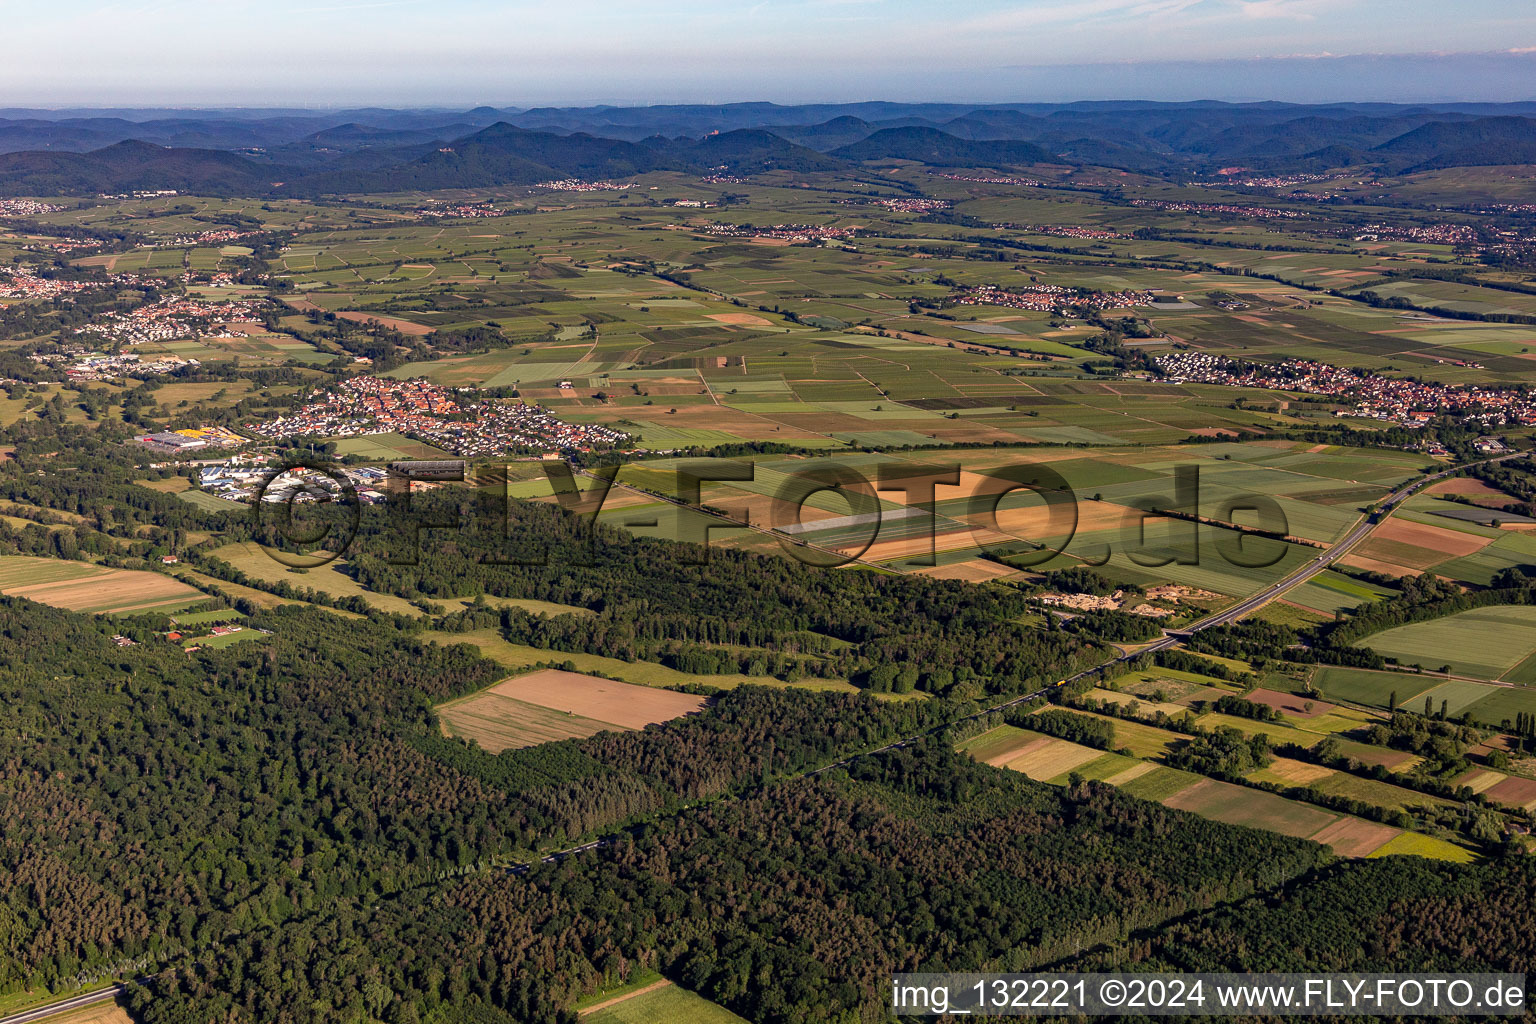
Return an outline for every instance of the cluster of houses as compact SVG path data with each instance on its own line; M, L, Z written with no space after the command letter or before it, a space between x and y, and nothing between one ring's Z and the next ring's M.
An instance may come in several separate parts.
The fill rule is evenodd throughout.
M1306 360L1288 360L1274 364L1239 363L1207 353L1183 352L1156 357L1152 362L1160 375L1175 383L1189 382L1309 393L1351 402L1351 408L1337 415L1370 418L1418 428L1428 424L1435 415L1454 412L1464 421L1497 427L1513 423L1536 424L1536 399L1524 388L1500 388L1477 385L1443 385L1381 376Z
M1373 223L1357 230L1353 237L1354 241L1378 241L1384 239L1402 240L1425 243L1467 247L1474 246L1479 242L1481 235L1478 229L1469 225L1445 223L1422 226Z
M112 194L104 193L98 194L98 198L104 200L131 200L175 197L180 193L175 189L155 189L153 190L137 190L125 193Z
M953 297L954 305L996 306L1047 312L1065 308L1116 309L1150 305L1155 300L1151 291L1100 292L1053 285L1034 285L1027 288L1004 288L993 285L982 285L966 289Z
M713 223L693 229L714 236L781 240L789 243L852 239L857 233L858 227L837 227L803 224L778 224L769 226L737 225L722 223Z
M1060 237L1089 240L1108 240L1129 238L1130 236L1110 229L1086 227L1075 225L1052 225L999 223L991 225L993 228Z
M1178 212L1193 212L1227 214L1262 219L1299 219L1303 214L1299 211L1252 206L1217 203L1203 203L1180 201L1132 199L1130 206Z
M202 302L189 298L172 296L138 306L126 312L108 312L92 323L74 330L74 334L89 334L114 344L131 345L196 337L219 338L237 338L241 336L215 326L235 323L260 322L267 303L263 300L248 299Z
M637 183L617 183L609 181L584 181L579 179L567 178L538 183L533 187L551 190L583 192L626 190L638 187Z
M747 178L734 175L727 173L713 173L700 178L701 183L712 184L728 184L737 185L747 183Z
M1191 187L1222 188L1234 186L1265 188L1293 188L1306 184L1314 184L1348 177L1347 175L1312 173L1299 173L1286 175L1253 176L1237 179L1230 175L1219 181L1192 181L1185 183Z
M107 277L87 280L64 280L39 276L23 265L10 266L0 266L0 298L49 299L102 287L109 284L139 284L143 279L133 275L111 275Z
M925 214L950 208L952 204L948 201L935 199L900 197L874 200L874 204L898 212Z
M397 432L414 434L434 427L447 418L461 412L453 394L447 389L420 379L398 380L359 375L330 388L317 390L295 413L260 423L249 424L248 429L261 436L275 438L302 436L344 437L375 433Z
M488 204L458 203L460 204L435 205L415 210L417 217L468 219L497 217L502 215L501 211Z
M64 207L27 199L13 198L15 199L0 199L0 217L31 217L63 211Z
M971 176L947 173L929 172L931 176L957 181L979 183L1035 187L1044 186L1044 182L1036 179L1016 177L993 177Z
M543 407L519 402L459 401L454 392L421 379L401 380L359 376L313 394L302 407L290 415L247 426L254 433L271 439L302 436L344 437L383 433L401 433L461 456L493 456L522 451L554 452L603 450L625 446L630 440L629 435L600 425L563 422Z
M145 248L161 248L221 244L228 244L262 234L263 232L226 228L153 239Z

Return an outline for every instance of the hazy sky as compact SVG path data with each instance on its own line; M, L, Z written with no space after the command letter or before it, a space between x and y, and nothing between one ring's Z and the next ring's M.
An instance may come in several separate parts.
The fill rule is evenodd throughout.
M0 0L0 105L526 105L744 100L928 99L1018 101L1141 96L1162 99L1536 99L1536 2L1525 0L809 0L543 0L143 0L139 2Z

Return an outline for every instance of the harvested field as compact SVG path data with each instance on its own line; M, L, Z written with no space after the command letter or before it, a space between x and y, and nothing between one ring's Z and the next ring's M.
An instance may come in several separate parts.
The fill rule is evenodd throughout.
M87 563L21 556L0 556L0 593L72 611L127 614L149 610L168 610L206 599L206 595L172 577L152 572L105 568Z
M1374 559L1351 555L1340 560L1340 564L1349 567L1401 578L1410 575L1418 575L1422 569Z
M425 336L433 333L434 328L395 317L383 316L371 313L355 311L340 311L335 315L339 318L354 322L366 324L372 322L408 335Z
M772 326L772 322L763 317L752 314L740 313L720 313L716 314L706 314L707 319L730 325L755 326Z
M1486 790L1486 796L1500 803L1511 806L1520 807L1526 810L1536 810L1536 780L1517 777L1511 777Z
M1252 702L1264 705L1291 716L1302 718L1313 718L1336 711L1337 706L1321 700L1311 700L1307 698L1263 688L1258 688L1247 694L1246 699Z
M1151 762L1141 761L1117 774L1105 779L1107 783L1118 787L1123 786L1156 770L1159 766Z
M926 536L919 536L887 541L877 541L860 555L858 546L836 548L839 553L847 555L858 555L867 561L885 561L915 556L925 556L932 552L941 552L968 547L975 543L973 535L969 529L938 534L931 539Z
M1009 725L1002 725L981 734L962 743L959 749L970 754L977 760L999 767L1031 750L1045 746L1049 741L1048 737Z
M1006 534L1042 542L1046 542L1064 534L1066 524L1052 522L1053 510L1039 502L1023 508L1000 508L996 514L997 526ZM1085 500L1077 503L1077 534L1088 533L1104 530L1126 528L1134 529L1142 515L1141 511L1108 502ZM963 517L978 526L990 526L988 513L979 512Z
M1365 857L1376 851L1401 834L1401 830L1378 823L1346 816L1309 837L1314 841L1331 847L1335 853L1345 857Z
M705 705L705 698L673 691L624 683L593 676L553 669L546 669L507 679L491 688L491 692L554 710L587 717L623 728L636 729L698 711Z
M981 582L1023 575L1020 571L998 563L983 559L974 559L948 565L922 569L918 570L918 574L929 576L934 578L960 580L967 582Z
M1309 838L1340 819L1339 815L1262 791L1209 779L1202 780L1162 801L1166 806L1188 811L1225 823L1265 829L1298 838Z
M578 716L566 714L493 693L482 693L463 702L444 706L438 710L445 735L473 741L490 754L562 739L583 738L616 728L610 724Z
M1283 757L1276 757L1272 764L1248 777L1262 778L1292 786L1304 786L1336 774L1334 770L1326 767Z
M1478 479L1469 477L1453 477L1433 484L1425 490L1425 494L1453 494L1465 496L1489 507L1500 507L1515 502L1516 499Z
M1022 773L1030 778L1043 781L1057 777L1101 757L1104 752L1064 740L1047 737L1045 743L1028 748L1026 752L1008 761L1005 765L1008 769Z
M1396 564L1425 568L1450 558L1463 557L1476 553L1489 544L1491 539L1455 530L1393 518L1377 528L1358 551L1362 556Z
M108 1000L93 1005L49 1015L45 1019L46 1024L133 1024L132 1020L123 1007L114 1001Z
M1454 779L1454 784L1459 787L1463 786L1469 788L1474 793L1483 793L1510 777L1501 772L1475 768Z
M509 679L470 696L438 707L444 733L473 741L491 754L565 738L583 738L603 731L634 729L696 711L704 704L702 698L557 670L542 670Z

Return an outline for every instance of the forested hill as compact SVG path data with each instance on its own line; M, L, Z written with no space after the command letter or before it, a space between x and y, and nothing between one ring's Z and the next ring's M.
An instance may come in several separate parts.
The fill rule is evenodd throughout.
M686 107L439 111L376 110L249 116L228 112L134 120L122 117L0 117L0 195L71 195L169 188L213 194L287 195L526 184L565 178L623 178L660 169L693 173L849 172L865 161L911 160L931 166L1010 170L1046 163L1104 166L1175 177L1237 167L1288 172L1358 167L1391 174L1440 167L1536 162L1536 111L1529 105L1255 104L1124 102L1052 105L857 104L853 105Z
M908 127L882 129L857 142L833 150L833 155L856 161L898 159L915 161L933 166L956 167L1010 167L1052 162L1059 157L1035 143L1004 140L966 141L933 128Z

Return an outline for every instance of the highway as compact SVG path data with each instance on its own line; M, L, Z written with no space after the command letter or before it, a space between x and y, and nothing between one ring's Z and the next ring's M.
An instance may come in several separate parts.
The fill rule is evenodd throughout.
M122 985L113 985L106 988L71 997L52 1003L19 1012L0 1018L0 1024L29 1024L62 1013L115 999L124 990Z
M1183 630L1171 632L1167 639L1181 638L1204 629L1229 624L1247 615L1325 570L1356 547L1404 501L1421 488L1470 467L1504 461L1526 453L1512 453L1490 459L1451 467L1437 473L1420 477L1388 495L1373 512L1365 516L1344 536L1324 553L1301 566L1281 580L1232 606L1195 623ZM1163 649L1174 644L1160 643L1141 651Z

